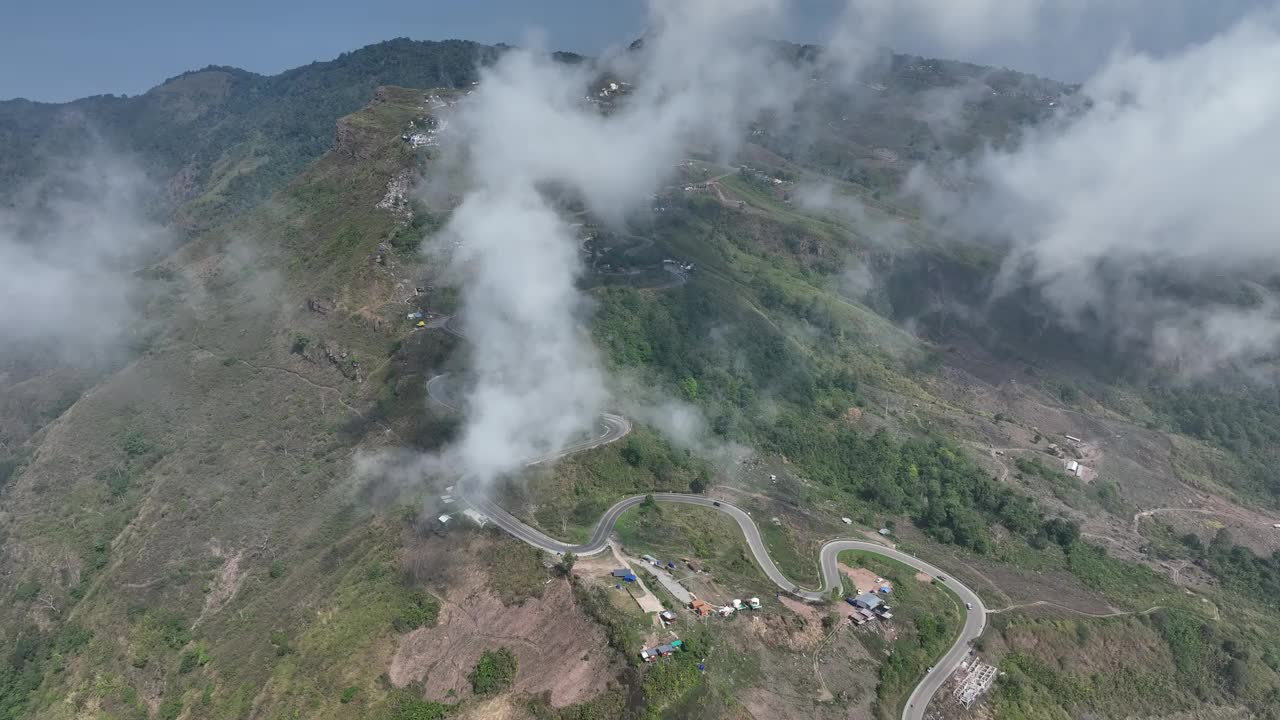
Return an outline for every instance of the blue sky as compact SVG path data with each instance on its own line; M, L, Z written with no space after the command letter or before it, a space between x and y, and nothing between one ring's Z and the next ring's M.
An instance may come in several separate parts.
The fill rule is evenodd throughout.
M393 0L201 0L47 0L8 0L0 16L0 99L20 97L46 101L60 101L99 93L138 94L175 74L212 64L232 65L262 73L273 73L392 37L405 36L417 39L459 38L527 45L531 27L543 32L548 47L589 53L636 37L644 28L643 0L474 0L457 2ZM1017 68L1068 80L1084 79L1118 42L1162 53L1209 36L1249 8L1267 4L1271 0L1163 0L1167 13L1131 12L1122 8L1132 0L1115 0L1066 31L1054 32L1031 43L1011 43L968 51L966 59ZM778 36L799 41L819 41L841 0L800 0L788 26L779 28ZM887 36L883 43L898 49L926 54L956 56L906 31Z

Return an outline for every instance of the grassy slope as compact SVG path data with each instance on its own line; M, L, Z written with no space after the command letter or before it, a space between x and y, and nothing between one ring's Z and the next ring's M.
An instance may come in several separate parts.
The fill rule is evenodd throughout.
M388 272L367 262L368 253L396 229L398 219L374 208L391 176L414 162L397 137L417 110L421 92L389 89L379 102L346 121L357 129L345 150L360 152L361 161L333 151L260 210L197 240L165 264L177 269L171 305L172 325L142 357L98 386L38 437L30 463L11 482L4 497L5 564L17 577L6 584L0 643L38 643L22 669L37 673L29 714L53 719L89 712L105 717L170 716L228 718L292 708L308 717L353 716L337 699L342 688L356 685L365 693L360 715L377 712L385 692L376 680L389 649L393 621L408 600L395 557L400 526L371 518L350 480L352 450L423 435L386 388L420 397L420 363L435 354L430 339L418 335L388 355L400 327L381 320L401 314L387 295ZM355 384L322 357L291 353L297 335L311 336L315 345L336 343L363 361L365 382ZM306 312L303 299L338 298L327 315Z
M163 202L186 203L177 214L178 225L200 231L222 224L227 214L246 211L284 185L332 146L334 121L368 104L376 87L383 85L414 87L463 87L477 78L477 63L493 57L494 48L464 41L414 42L403 38L367 46L330 61L313 63L268 77L233 68L213 67L175 77L137 97L95 96L62 105L16 101L0 102L0 144L12 150L0 158L0 198L16 188L49 157L74 156L103 144L116 151L131 154L170 195Z

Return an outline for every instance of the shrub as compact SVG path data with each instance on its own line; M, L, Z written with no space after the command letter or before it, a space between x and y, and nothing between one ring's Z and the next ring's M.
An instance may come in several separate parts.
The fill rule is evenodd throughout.
M439 603L435 598L424 592L407 590L397 613L393 619L393 626L399 632L407 632L422 627L435 625L439 610Z
M287 634L281 631L272 631L270 635L270 642L275 648L276 656L283 657L295 652L289 642Z
M194 648L182 655L179 667L179 673L184 674L188 673L197 668L206 665L209 661L207 649L202 642L198 642Z
M160 636L166 645L174 649L182 648L190 641L191 635L187 628L187 623L182 617L175 614L167 614L158 619L158 627Z
M105 484L112 497L122 497L128 490L131 480L129 472L124 467L114 467L99 471L97 474L97 479Z
M137 457L145 454L150 451L151 446L144 435L139 430L130 430L125 436L122 442L122 448L127 455L131 457Z
M177 720L183 709L183 704L180 697L176 697L165 701L159 708L158 717L162 720Z
M441 720L447 716L452 706L415 697L406 690L402 690L395 693L389 704L388 720Z
M474 669L468 676L474 693L482 696L495 694L501 692L510 687L515 677L517 669L517 661L513 653L506 647L495 650L485 651L481 656Z
M344 688L340 696L340 702L343 704L348 704L355 698L358 693L358 688L352 686Z
M33 581L28 581L19 584L15 589L14 594L15 601L23 602L33 600L37 597L41 587L40 583Z

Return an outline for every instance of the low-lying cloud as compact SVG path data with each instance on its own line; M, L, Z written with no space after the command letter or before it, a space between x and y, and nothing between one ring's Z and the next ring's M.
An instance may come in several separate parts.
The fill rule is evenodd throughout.
M1255 359L1274 351L1279 324L1269 302L1252 308L1192 301L1160 290L1160 283L1194 284L1232 277L1270 283L1280 272L1280 207L1274 202L1275 170L1280 160L1280 87L1273 72L1280 62L1280 31L1274 14L1250 18L1208 42L1163 59L1137 54L1120 55L1081 88L1086 103L1046 124L1026 131L1014 149L988 151L960 170L970 184L964 197L942 196L918 173L913 188L926 194L940 226L963 229L968 235L1008 242L1009 252L996 291L1031 285L1079 327L1099 321L1134 336L1167 362L1196 354L1194 367Z
M18 194L15 206L0 209L0 319L0 339L5 353L35 353L77 365L110 356L135 318L135 294L140 284L135 274L145 256L168 243L169 232L145 214L149 185L137 168L124 159L103 153L53 168Z
M574 285L582 268L573 231L555 209L551 190L581 200L595 216L619 225L663 183L691 144L730 155L752 119L765 110L785 112L803 86L794 66L781 61L766 44L755 41L783 8L774 0L725 1L692 3L657 0L651 4L651 26L641 47L606 58L603 65L635 85L607 114L584 100L594 69L554 62L546 53L515 50L483 73L479 88L459 109L457 120L472 185L443 234L454 251L454 266L464 283L463 318L472 352L475 380L462 437L453 451L463 470L485 481L518 468L535 457L561 448L591 429L610 396L601 361L584 330L587 301Z

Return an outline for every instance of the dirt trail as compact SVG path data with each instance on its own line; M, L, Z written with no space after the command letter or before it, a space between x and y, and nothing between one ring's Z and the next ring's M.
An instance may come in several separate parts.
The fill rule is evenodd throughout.
M1181 512L1211 515L1223 515L1223 511L1213 509L1176 507L1163 507L1142 511L1137 513L1133 516L1132 525L1132 531L1140 536L1139 527L1140 520L1145 517L1150 517L1157 514Z
M1103 613L1095 613L1076 609L1050 601L1039 600L1031 602L1013 605L997 609L988 609L987 614L995 614L1038 606L1048 606L1091 618L1104 618L1134 615L1145 615L1164 608L1166 606L1155 606L1139 611L1123 611L1112 607L1110 611Z
M815 677L819 686L818 702L829 702L833 700L834 696L827 687L823 676L819 666L819 661L821 652L830 642L837 632L843 629L845 623L842 619L823 639L815 650L813 656L813 666Z

